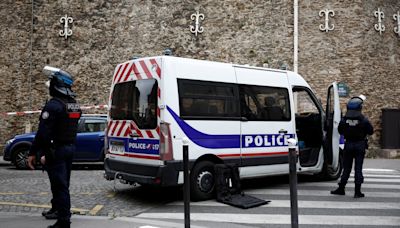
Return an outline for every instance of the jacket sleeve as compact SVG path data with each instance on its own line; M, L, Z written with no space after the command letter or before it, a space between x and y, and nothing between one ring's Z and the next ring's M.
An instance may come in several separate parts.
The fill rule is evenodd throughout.
M45 105L42 111L39 121L39 126L33 142L28 155L36 155L40 153L40 156L44 155L45 153L49 151L51 146L51 142L53 139L55 125L57 117L62 109L58 103L51 100Z

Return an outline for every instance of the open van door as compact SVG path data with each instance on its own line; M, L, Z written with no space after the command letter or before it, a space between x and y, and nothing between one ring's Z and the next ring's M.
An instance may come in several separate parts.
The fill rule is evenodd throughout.
M325 162L327 170L328 177L333 178L337 178L340 174L341 169L341 165L339 162L339 145L340 135L338 131L338 127L341 117L341 112L340 107L338 90L337 83L335 82L329 86L328 91L326 106L325 130L326 130L326 142L324 150L325 158Z

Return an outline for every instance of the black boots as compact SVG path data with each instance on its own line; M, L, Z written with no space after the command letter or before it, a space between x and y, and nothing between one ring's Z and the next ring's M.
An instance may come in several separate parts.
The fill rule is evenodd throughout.
M338 195L345 195L345 184L338 183L339 187L335 190L331 191L331 194ZM361 198L366 196L361 192L361 184L355 184L355 189L354 198Z
M57 222L56 223L52 225L47 227L48 228L70 228L70 226L71 222L68 220L57 220Z
M338 195L345 195L345 184L339 183L338 185L340 186L335 190L331 191L331 194Z
M361 198L365 196L361 191L361 184L355 184L355 189L354 198Z
M43 216L47 219L56 219L58 218L58 214L56 210L52 208L48 211L44 211L42 212L42 216Z

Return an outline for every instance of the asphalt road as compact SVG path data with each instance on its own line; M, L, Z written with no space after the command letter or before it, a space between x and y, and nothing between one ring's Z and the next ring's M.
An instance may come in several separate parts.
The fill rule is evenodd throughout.
M139 186L131 186L104 180L101 165L75 165L71 179L71 195L74 227L103 227L111 227L113 222L118 223L117 227L124 227L123 224L127 223L126 227L140 227L145 224L155 227L183 227L183 208L181 188L147 188ZM334 196L329 194L330 190L336 187L336 181L316 182L308 177L299 177L298 191L299 217L300 227L400 227L400 160L373 159L366 159L364 166L365 182L363 190L367 197L360 199L353 199L354 186L349 182L346 196ZM227 227L231 228L250 227L290 227L290 202L288 180L288 176L275 177L249 180L242 181L244 193L266 200L272 200L269 204L263 206L245 210L219 203L214 200L191 203L191 213L192 225L206 227ZM7 163L0 162L0 227L30 227L44 226L52 223L44 220L40 216L41 211L49 207L51 197L47 175L40 170L30 171L17 170Z

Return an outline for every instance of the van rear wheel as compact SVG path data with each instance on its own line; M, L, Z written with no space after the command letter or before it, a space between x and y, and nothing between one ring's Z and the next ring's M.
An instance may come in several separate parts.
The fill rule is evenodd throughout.
M194 201L198 201L207 200L213 198L215 193L215 178L214 163L209 161L201 161L196 164L192 170L190 183L191 187L191 199Z

